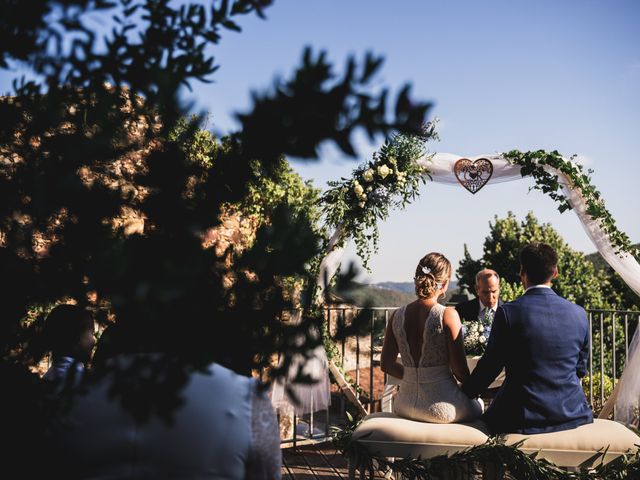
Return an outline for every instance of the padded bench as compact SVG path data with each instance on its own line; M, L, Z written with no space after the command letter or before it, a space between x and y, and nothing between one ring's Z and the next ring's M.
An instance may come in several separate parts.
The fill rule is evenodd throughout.
M366 447L369 451L386 457L413 458L428 458L457 452L473 446L484 444L489 439L485 424L481 421L465 424L438 424L419 422L402 418L388 412L369 414L355 431L351 439ZM635 453L640 445L640 437L621 424L610 420L595 419L593 423L565 431L530 435L510 434L505 437L507 446L525 440L519 449L527 454L539 452L536 458L545 459L560 467L583 468L599 464L602 459L602 453L609 447L603 461L607 463L625 453Z

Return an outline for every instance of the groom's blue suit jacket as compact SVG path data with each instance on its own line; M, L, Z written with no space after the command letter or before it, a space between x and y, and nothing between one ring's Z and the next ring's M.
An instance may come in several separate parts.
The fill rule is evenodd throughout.
M583 392L580 379L586 374L589 351L589 324L584 309L564 299L548 288L533 288L516 300L505 304L497 310L485 353L462 388L468 396L474 398L483 393L504 366L507 378L483 417L493 434L512 432L530 434L570 429L593 421L593 415Z

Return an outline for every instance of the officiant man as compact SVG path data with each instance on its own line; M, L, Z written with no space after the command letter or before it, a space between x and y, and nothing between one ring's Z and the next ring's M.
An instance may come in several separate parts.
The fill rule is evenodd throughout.
M491 323L497 309L503 303L500 299L500 278L497 272L491 269L483 269L476 274L475 281L475 286L476 298L459 304L455 307L463 322L481 320L479 321L487 320L482 323Z

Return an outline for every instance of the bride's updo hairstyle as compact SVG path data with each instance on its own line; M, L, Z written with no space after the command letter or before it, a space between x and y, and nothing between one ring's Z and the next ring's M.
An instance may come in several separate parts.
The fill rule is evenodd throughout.
M418 264L414 277L415 289L416 295L420 298L432 298L444 285L450 279L451 273L451 265L448 259L440 253L432 252L422 258Z

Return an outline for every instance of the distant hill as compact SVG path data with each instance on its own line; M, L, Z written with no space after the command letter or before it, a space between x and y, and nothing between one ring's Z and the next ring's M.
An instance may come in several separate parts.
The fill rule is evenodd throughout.
M347 291L340 291L336 294L347 303L360 307L370 306L373 307L398 307L416 300L416 296L413 292L409 293L398 290L380 287L376 285L356 284L355 287Z
M413 294L414 292L414 282L380 282L375 284L370 284L370 286L375 287L403 292ZM449 290L453 290L457 289L457 281L452 279L449 285Z
M585 255L585 258L595 265L596 270L612 270L602 257L599 252L595 252L590 254ZM636 248L640 248L640 243L639 243L632 246Z
M596 270L601 270L605 269L610 268L606 262L598 252L593 252L595 253L587 254L586 253L585 258L589 261L594 264Z
M354 288L348 291L337 292L337 295L346 302L361 307L367 306L376 307L398 307L411 302L416 299L413 282L380 282L375 284L360 284L356 283ZM457 291L457 282L453 281L450 284L445 301L454 293Z
M381 282L373 284L369 284L370 287L391 290L410 294L414 294L414 284L411 282Z

